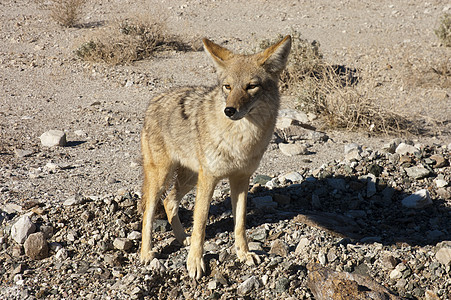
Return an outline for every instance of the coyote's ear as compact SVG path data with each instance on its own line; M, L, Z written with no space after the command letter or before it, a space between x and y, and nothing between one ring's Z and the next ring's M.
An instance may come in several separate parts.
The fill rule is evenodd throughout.
M203 40L204 48L209 55L217 66L222 68L225 67L225 62L233 56L233 53L225 48L222 47L205 38Z
M258 61L268 72L273 73L280 73L285 67L287 62L291 47L291 37L292 36L288 35L279 42L271 46L259 54L259 58Z

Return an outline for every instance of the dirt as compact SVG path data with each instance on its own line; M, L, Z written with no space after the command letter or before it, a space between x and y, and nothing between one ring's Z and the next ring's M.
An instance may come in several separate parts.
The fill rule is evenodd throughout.
M213 65L202 51L167 51L145 60L126 65L114 66L84 62L73 54L85 38L109 22L129 16L150 14L164 21L170 33L189 43L196 44L204 36L237 52L254 52L263 39L275 39L280 34L300 33L305 40L319 40L326 62L377 71L380 79L378 86L387 101L381 104L414 120L421 120L428 130L422 135L407 137L415 143L448 147L451 142L451 87L432 75L427 83L418 81L431 67L451 60L451 48L442 47L434 32L441 14L451 11L451 5L446 1L314 1L265 1L261 0L239 1L87 1L79 26L72 28L62 28L49 17L49 3L38 1L7 1L0 2L1 33L0 41L0 205L11 203L21 205L32 200L42 203L60 203L75 194L92 195L114 194L120 189L140 191L141 178L139 138L145 109L149 100L159 92L185 85L213 85L216 81ZM319 168L324 163L343 158L344 145L353 142L375 149L394 139L393 135L375 135L369 132L352 132L325 128L329 142L311 145L310 154L292 157L285 156L275 147L270 148L263 159L257 173L275 176L295 170ZM69 144L65 147L48 148L41 146L39 135L51 129L64 130ZM283 94L283 108L296 108L296 98ZM59 166L58 172L47 172L44 167L49 161ZM32 151L25 157L18 157L16 149ZM316 120L313 125L322 127L321 120Z

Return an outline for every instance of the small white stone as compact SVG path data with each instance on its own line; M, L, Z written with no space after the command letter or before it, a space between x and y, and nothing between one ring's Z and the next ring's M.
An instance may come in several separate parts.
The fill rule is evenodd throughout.
M298 172L291 172L286 174L285 174L279 177L279 180L282 181L284 180L282 179L290 180L292 182L302 182L304 179L302 175Z
M149 268L155 271L162 272L166 270L166 267L156 258L155 258L150 262L149 267Z
M401 271L397 270L399 269L395 269L391 271L389 275L390 279L398 279L402 278L402 275Z
M303 145L295 144L290 144L280 143L279 146L279 148L284 155L289 156L304 155L308 153L307 147Z
M36 226L35 225L27 215L23 215L11 228L11 236L17 243L22 244L24 243L29 235L35 232L36 228Z
M295 253L299 255L299 254L303 254L306 250L310 244L310 240L308 238L304 237L302 238L301 238L295 250Z
M140 240L142 235L141 236L141 232L135 231L133 231L129 233L127 237L128 239L133 240Z
M445 187L449 184L448 183L446 180L442 179L435 179L434 182L437 188L440 188Z
M40 137L41 143L42 145L47 147L60 146L65 146L66 144L66 135L63 131L59 130L49 130L41 135Z

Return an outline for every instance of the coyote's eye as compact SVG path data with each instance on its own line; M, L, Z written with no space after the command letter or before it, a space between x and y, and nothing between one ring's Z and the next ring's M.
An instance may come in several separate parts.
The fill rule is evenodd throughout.
M231 91L229 90L231 90L231 86L227 84L223 85L224 89Z
M248 90L252 90L257 88L259 86L256 84L248 84L246 88Z

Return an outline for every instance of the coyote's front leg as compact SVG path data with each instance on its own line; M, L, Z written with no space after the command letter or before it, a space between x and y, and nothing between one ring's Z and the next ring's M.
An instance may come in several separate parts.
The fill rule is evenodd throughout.
M260 259L258 255L249 251L245 230L246 230L246 210L247 196L250 176L233 176L229 177L231 192L232 207L234 219L235 246L237 255L240 261L249 265L260 264Z
M193 218L193 228L190 240L190 248L187 260L187 269L190 277L199 280L205 271L205 264L203 258L203 254L205 235L206 224L207 222L210 204L214 189L218 181L216 178L208 174L201 169L198 176L197 194L196 197Z

